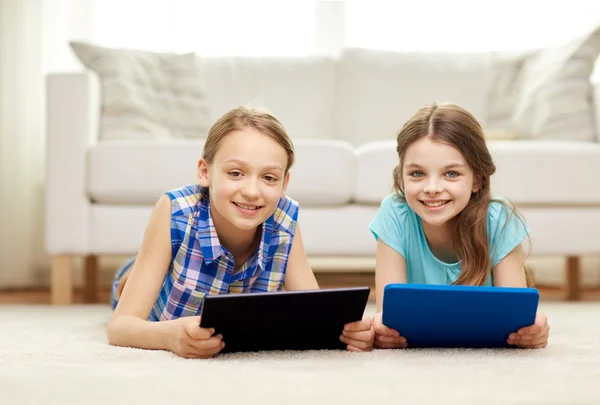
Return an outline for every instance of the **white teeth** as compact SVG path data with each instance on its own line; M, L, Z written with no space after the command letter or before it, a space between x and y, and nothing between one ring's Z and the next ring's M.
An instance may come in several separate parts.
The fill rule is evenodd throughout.
M437 207L445 204L449 201L443 201L429 202L423 201L423 202L426 206L433 207Z
M255 206L249 206L237 203L233 203L236 205L241 208L249 210L256 210L260 208L261 207Z

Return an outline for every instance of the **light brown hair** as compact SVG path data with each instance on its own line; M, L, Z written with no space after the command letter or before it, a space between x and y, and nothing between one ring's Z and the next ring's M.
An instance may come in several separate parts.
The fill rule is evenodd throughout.
M281 122L270 113L264 109L244 106L240 106L229 111L219 118L210 129L204 147L202 157L206 160L208 164L212 163L217 152L225 136L234 131L250 128L258 131L274 140L278 143L285 149L288 159L284 174L286 174L292 166L295 160L293 144L287 132Z
M487 230L487 220L488 210L491 200L490 178L497 170L487 147L484 133L480 124L468 111L454 104L448 103L427 105L418 110L403 126L397 135L397 151L400 162L394 170L394 187L399 197L403 200L403 159L407 149L414 142L424 137L453 146L461 152L474 174L474 183L478 191L472 194L469 203L451 222L452 245L455 254L461 262L461 273L454 284L469 285L483 285L491 271L491 260ZM516 215L524 225L524 220L518 213L514 205L507 200L497 200L506 207L511 215ZM527 285L532 286L533 282L529 271L525 269Z

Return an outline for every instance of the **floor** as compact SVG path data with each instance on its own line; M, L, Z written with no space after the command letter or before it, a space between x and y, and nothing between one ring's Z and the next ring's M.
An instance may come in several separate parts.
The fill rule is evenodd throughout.
M540 303L542 312L548 316L552 329L548 348L538 350L488 349L434 349L376 350L366 353L353 353L342 351L273 352L224 354L209 360L182 359L169 352L134 349L108 345L105 326L112 312L107 304L62 306L36 305L2 305L0 312L0 404L89 405L172 404L193 403L263 405L341 404L346 405L382 404L461 405L600 405L600 324L598 320L600 302L544 302ZM371 302L366 311L373 316L375 306Z
M318 273L317 279L321 288L328 288L347 287L367 285L372 288L370 299L373 303L375 298L374 292L373 277L372 273L353 273L349 274L333 273ZM28 289L24 290L0 290L0 304L34 304L41 305L50 303L50 293L49 289ZM548 286L537 286L542 300L549 301L564 301L565 292L560 287ZM600 301L600 288L584 290L581 301ZM110 292L108 288L104 288L99 293L98 303L106 303L110 302ZM74 292L74 303L79 304L84 303L83 294L79 289Z

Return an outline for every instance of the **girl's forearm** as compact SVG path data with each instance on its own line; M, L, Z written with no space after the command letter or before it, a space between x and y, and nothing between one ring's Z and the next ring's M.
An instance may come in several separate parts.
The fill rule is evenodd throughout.
M107 328L107 334L108 340L111 345L127 347L132 347L144 349L171 350L170 345L171 336L174 335L173 329L175 321L150 322L133 316L123 315L111 320Z

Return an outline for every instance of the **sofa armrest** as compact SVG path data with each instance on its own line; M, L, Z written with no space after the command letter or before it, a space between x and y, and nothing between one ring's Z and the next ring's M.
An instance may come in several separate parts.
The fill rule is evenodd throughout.
M45 249L50 255L67 254L88 254L89 246L90 203L86 193L86 155L88 147L94 143L98 133L99 97L99 85L96 77L88 73L52 73L46 77L46 170L45 197Z

